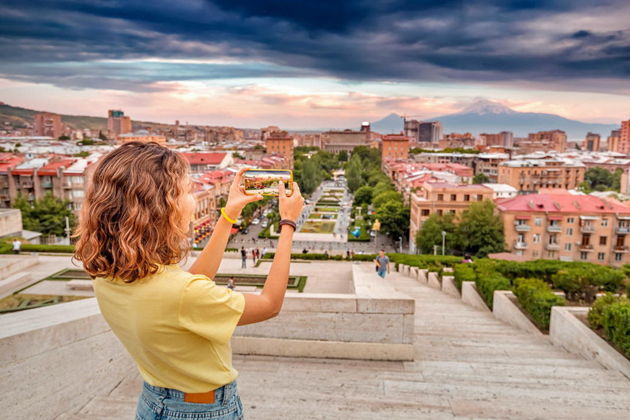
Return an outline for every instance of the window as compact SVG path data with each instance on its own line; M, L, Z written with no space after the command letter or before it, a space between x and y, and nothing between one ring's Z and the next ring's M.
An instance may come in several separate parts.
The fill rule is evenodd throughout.
M569 235L573 235L573 228L567 228L566 234Z
M456 211L451 209L450 211L449 209L449 213L454 215L456 212Z
M567 223L574 223L574 219L573 217L569 217L568 219L567 217Z
M532 242L535 243L539 243L540 241L540 234L534 234L533 237Z
M605 259L605 253L601 252L599 253L598 253L597 257L598 261L604 261Z
M583 260L587 260L588 254L587 252L580 252L580 259Z
M477 197L477 201L481 201L483 200L483 196L480 194L478 194Z
M555 234L553 234L549 236L549 244L553 245L558 244L557 239L557 235Z
M581 245L584 246L589 246L590 244L590 236L589 234L586 234L582 235Z
M619 253L615 253L615 261L621 261L622 259L622 255L624 254Z
M444 215L443 214L443 210L442 209L438 209L440 210L437 210L437 214L440 216Z
M571 251L572 247L572 244L570 243L566 243L564 247L565 251Z
M424 216L429 216L430 214L430 210L428 209L422 209L421 211L421 215Z
M464 197L464 201L470 201L470 196L469 194L465 194Z
M451 194L450 196L450 200L452 201L456 201L457 199L457 195L455 194Z
M444 194L438 194L438 196L437 200L440 201L444 201Z
M607 227L608 225L608 219L604 218L603 220L602 218L601 225L603 227Z
M542 218L538 217L536 217L535 220L535 224L536 226L540 226L542 223Z
M599 239L599 245L606 245L607 241L607 237L605 236L600 236Z
M617 235L616 246L619 247L623 247L625 242L625 235L619 235L618 237Z

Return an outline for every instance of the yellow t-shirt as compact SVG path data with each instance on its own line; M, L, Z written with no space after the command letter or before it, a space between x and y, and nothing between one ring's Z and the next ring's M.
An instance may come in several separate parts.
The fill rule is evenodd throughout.
M245 301L242 294L217 285L205 275L196 275L185 271L176 264L160 266L157 273L128 284L119 279L99 278L94 279L94 289L101 312L113 331L134 359L145 381L152 385L194 393L213 390L233 381L238 373L232 366L232 354L230 340L244 309Z

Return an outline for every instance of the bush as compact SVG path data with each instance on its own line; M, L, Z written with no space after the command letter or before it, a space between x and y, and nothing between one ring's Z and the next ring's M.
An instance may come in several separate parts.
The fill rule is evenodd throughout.
M626 300L620 301L607 305L602 312L602 324L606 336L625 356L630 358L630 302Z
M481 272L482 273L477 273L476 284L478 291L490 309L493 309L493 296L495 290L511 290L511 284L509 280L496 272L491 273Z
M618 302L620 299L617 297L610 293L606 293L605 295L598 298L596 300L593 304L588 314L587 318L591 327L595 329L603 328L603 312L604 308L611 304Z
M625 276L623 272L619 270L604 266L589 265L579 265L562 269L552 276L552 282L555 287L565 292L570 300L581 301L588 303L592 303L595 299L597 292L602 291L616 292L621 289Z
M474 270L473 265L469 263L462 264L458 264L454 266L454 277L455 283L458 289L461 290L462 284L465 281L476 281L476 274Z
M540 279L532 278L519 278L515 280L514 293L517 297L520 304L529 314L537 326L543 330L548 330L550 321L551 312L552 306L564 306L566 300L559 296L555 295L547 283Z
M68 253L74 253L75 248L74 245L50 245L28 244L24 244L21 246L21 250L27 252L47 252Z

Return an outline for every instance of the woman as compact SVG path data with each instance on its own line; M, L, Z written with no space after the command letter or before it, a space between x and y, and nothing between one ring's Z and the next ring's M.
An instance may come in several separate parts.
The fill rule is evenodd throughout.
M215 284L212 279L218 270L232 227L245 205L263 197L245 195L240 188L242 171L237 174L230 189L228 199L207 245L187 272L177 264L190 252L188 232L195 208L189 164L182 155L156 143L130 142L103 156L94 168L87 190L78 228L74 236L78 238L75 256L94 279L94 289L101 312L113 331L134 359L145 382L138 402L136 419L175 419L192 418L241 419L243 412L236 385L237 372L232 366L230 339L236 326L264 321L280 313L287 285L293 233L304 203L296 183L292 196L287 196L281 182L279 204L281 217L278 247L261 295L239 293Z

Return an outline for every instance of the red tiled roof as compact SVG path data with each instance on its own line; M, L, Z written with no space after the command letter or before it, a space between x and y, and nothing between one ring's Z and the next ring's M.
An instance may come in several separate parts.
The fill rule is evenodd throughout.
M49 175L53 176L57 174L57 168L66 168L73 164L77 159L65 159L58 161L49 163L45 165L38 170L38 175Z
M192 153L183 153L184 157L188 160L191 165L219 165L224 159L227 153L210 153L194 152Z
M594 196L588 195L556 194L527 194L508 199L497 201L498 208L502 211L509 211L516 212L520 211L529 212L568 213L596 214L599 213L608 214L621 213L630 214L630 207L626 206Z
M0 153L0 172L6 173L10 168L14 167L23 162L24 158L19 156L14 155L10 153Z

